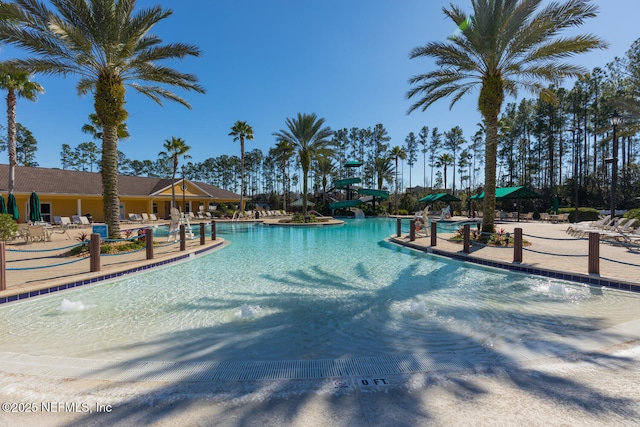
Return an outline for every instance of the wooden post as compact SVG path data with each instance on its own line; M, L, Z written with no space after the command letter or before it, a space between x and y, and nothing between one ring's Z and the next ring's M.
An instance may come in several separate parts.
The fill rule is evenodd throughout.
M514 228L514 256L513 263L522 263L523 259L523 228Z
M6 244L4 241L0 241L0 291L3 291L7 289L6 276L6 255L5 248Z
M94 232L91 236L89 244L90 262L90 272L96 272L100 271L101 267L100 256L100 235Z
M415 220L413 219L411 220L410 221L410 226L409 235L410 241L415 241L416 237L415 236Z
M212 220L211 225L211 240L214 240L214 242L217 238L217 234L216 221L214 220Z
M185 251L186 249L186 226L183 224L181 224L180 227L180 251Z
M146 259L153 259L154 257L154 250L153 245L154 235L153 228L149 228L145 230L146 255Z
M205 223L201 222L200 223L200 245L205 245L205 238L206 240L205 231Z
M588 274L599 274L599 265L600 257L599 252L600 238L600 234L597 232L589 232L589 242L588 265Z
M463 252L465 253L469 253L470 251L470 226L469 224L465 224L463 228Z
M431 246L436 246L437 240L437 224L434 220L434 222L431 222Z
M401 218L397 218L397 236L398 238L401 237L402 231L402 220Z

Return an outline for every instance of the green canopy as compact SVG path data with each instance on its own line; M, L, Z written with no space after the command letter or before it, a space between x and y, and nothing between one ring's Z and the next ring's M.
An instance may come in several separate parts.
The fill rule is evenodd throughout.
M363 163L358 161L347 161L344 166L349 168L352 167L359 167L363 165Z
M36 192L32 192L30 196L29 203L29 220L32 222L41 222L42 220L40 200Z
M380 198L380 199L387 200L389 197L389 192L385 190L370 189L366 189L360 188L362 189L358 189L358 194L363 195L367 195Z
M357 177L353 178L348 178L334 181L332 185L336 188L343 188L350 185L356 184L361 182L361 179Z
M0 214L7 214L7 208L6 206L4 197L1 194L0 197Z
M7 212L12 216L15 221L18 221L20 217L19 211L18 209L17 202L13 193L10 193L8 197Z
M439 193L437 194L431 194L424 197L419 200L419 202L425 202L429 203L437 201L450 202L457 202L462 200L448 193Z
M329 205L330 209L339 209L344 208L355 207L360 205L364 202L358 199L354 200L349 200L334 202Z
M521 186L511 187L496 188L496 200L509 199L532 198L542 198L542 196L534 191L527 187ZM484 192L480 192L482 193L471 196L471 199L484 199Z

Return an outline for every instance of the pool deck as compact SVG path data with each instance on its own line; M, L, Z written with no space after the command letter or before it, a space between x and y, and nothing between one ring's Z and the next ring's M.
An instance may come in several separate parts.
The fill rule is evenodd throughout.
M496 365L450 367L447 360L424 369L407 368L406 372L386 372L382 369L302 380L294 375L277 379L207 378L207 368L198 374L198 367L168 362L139 362L135 370L127 370L129 361L103 361L111 369L102 371L67 360L56 363L37 356L0 353L0 399L17 404L0 412L0 425L122 426L139 425L169 426L180 425L251 426L435 426L480 425L505 426L520 425L535 426L586 425L590 426L637 425L640 418L640 399L637 392L640 381L640 319L628 323L574 337L558 337L558 343L512 343L499 350L505 355L505 362ZM566 256L586 254L586 240L570 240L566 232L567 224L532 223L499 223L507 232L521 226L533 252L524 251L523 264L559 272L586 275L586 258ZM622 283L638 283L640 276L640 253L602 243L600 256L625 263L601 262L601 277L614 279ZM32 270L28 272L10 272L11 289L20 291L78 280L91 274L78 270L77 263L66 266L55 273ZM472 249L471 257L512 264L512 249L478 247ZM117 262L103 262L103 273L128 270L145 264L144 251ZM437 241L437 249L453 257L461 254L462 246L442 238ZM55 236L52 242L16 246L37 249L68 245L74 241ZM195 252L222 243L208 241L204 248L197 239L188 243L188 251ZM399 240L428 251L429 239L420 237L413 243L402 235ZM175 247L171 254L159 254L154 261L160 261L176 256ZM36 411L28 411L23 404L35 405Z
M640 247L633 250L626 246L609 243L602 241L600 245L600 275L588 274L588 238L579 239L566 233L569 223L514 222L501 222L496 224L497 228L513 234L515 228L523 228L523 238L528 244L523 251L523 259L521 263L513 263L514 255L513 247L503 247L472 245L469 254L464 253L462 242L454 242L447 240L454 235L450 233L439 233L435 248L430 246L431 238L420 233L412 243L407 234L389 236L389 240L395 243L428 252L478 264L505 268L526 273L536 271L548 277L570 280L628 290L640 291ZM403 225L403 231L408 231L408 219ZM463 216L456 219L464 222Z

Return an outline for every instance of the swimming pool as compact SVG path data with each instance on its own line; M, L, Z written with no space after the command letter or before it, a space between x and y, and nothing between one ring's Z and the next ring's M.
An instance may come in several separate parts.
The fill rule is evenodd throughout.
M566 337L602 329L638 318L638 295L482 268L409 250L383 241L395 231L396 221L384 219L347 220L344 226L312 228L271 227L245 223L219 224L218 234L233 243L224 249L184 263L119 280L0 307L0 337L4 351L25 354L116 360L186 361L265 361L383 356L423 352L461 354L483 361L501 360L503 345L557 342Z

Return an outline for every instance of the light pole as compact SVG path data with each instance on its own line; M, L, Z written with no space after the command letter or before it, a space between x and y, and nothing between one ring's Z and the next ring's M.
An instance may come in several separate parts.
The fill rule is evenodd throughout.
M613 113L610 115L609 120L613 130L612 153L612 175L611 190L610 201L611 223L613 224L614 219L615 215L615 204L617 177L617 162L618 148L616 132L616 127L620 124L621 118L616 109L614 109Z
M186 212L185 193L186 187L184 179L185 179L185 167L183 164L181 168L182 174L182 189L183 213L185 216L186 218Z
M576 127L574 121L574 126L571 130L573 135L574 141L573 140L575 153L574 160L574 172L575 210L574 221L576 224L579 220L578 197L579 190L578 183L578 161L580 154L580 139L582 131L581 127Z

